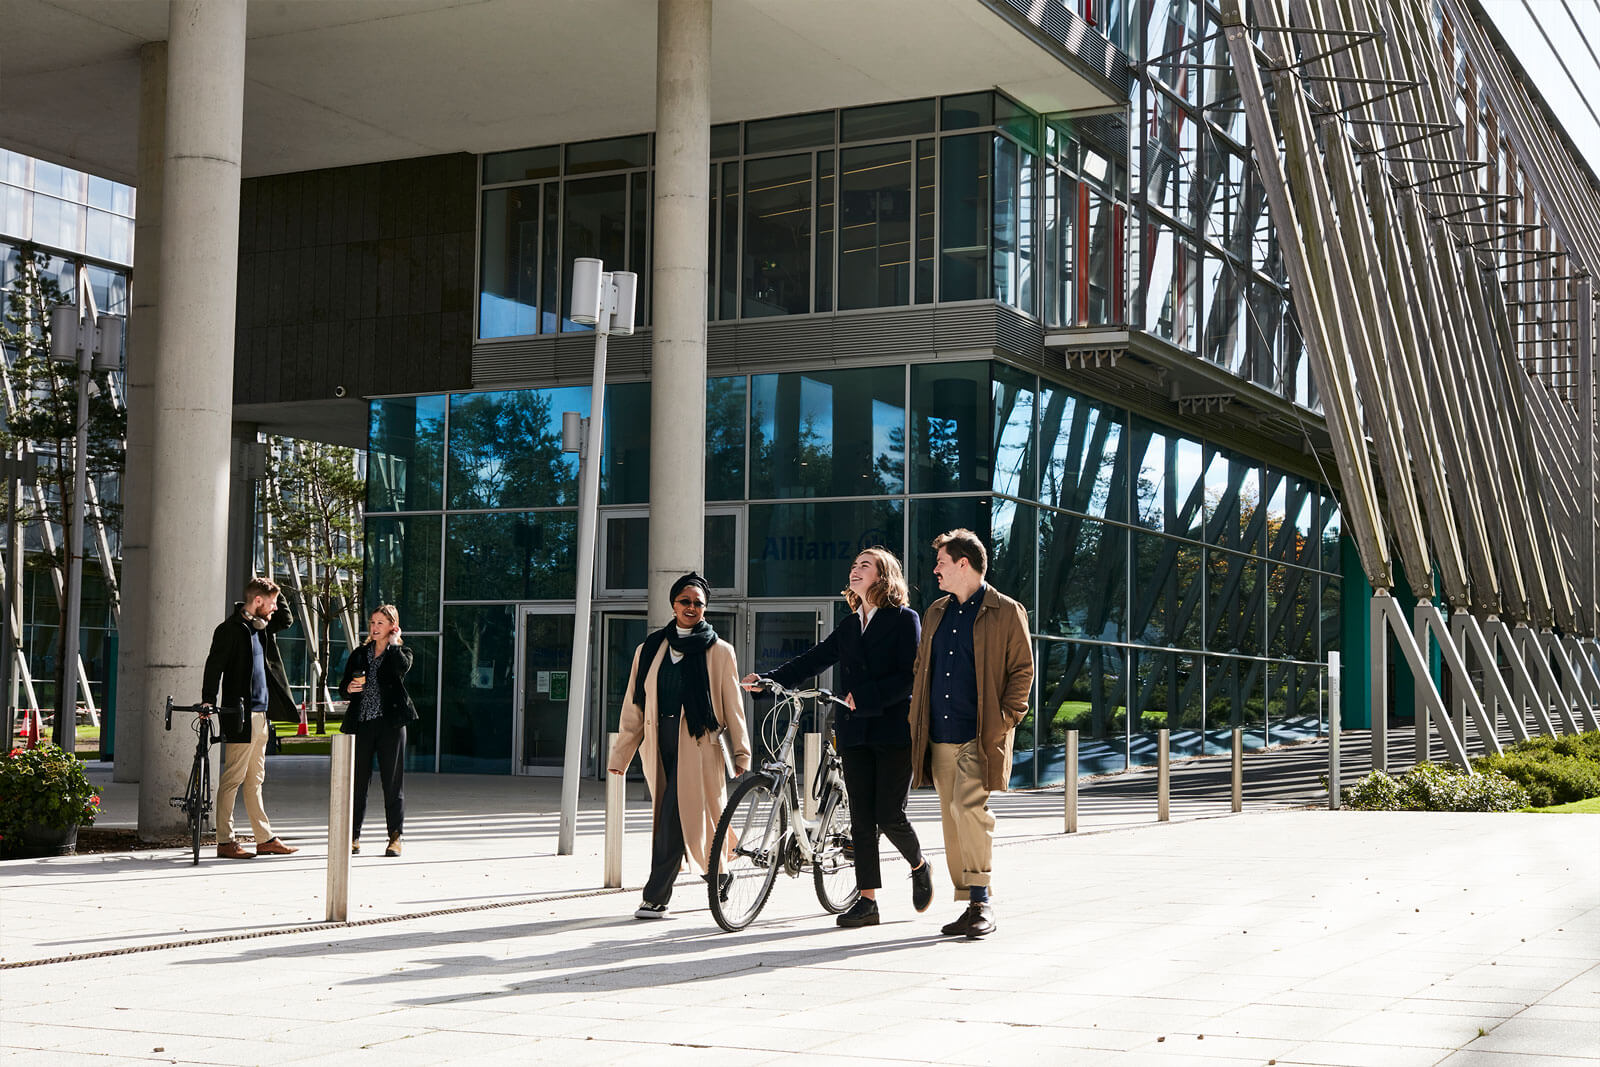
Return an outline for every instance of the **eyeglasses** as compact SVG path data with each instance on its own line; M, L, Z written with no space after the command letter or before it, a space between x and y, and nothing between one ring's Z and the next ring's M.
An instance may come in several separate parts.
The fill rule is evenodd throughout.
M673 602L682 607L689 608L704 608L705 604L704 600L697 600L686 598L680 598Z

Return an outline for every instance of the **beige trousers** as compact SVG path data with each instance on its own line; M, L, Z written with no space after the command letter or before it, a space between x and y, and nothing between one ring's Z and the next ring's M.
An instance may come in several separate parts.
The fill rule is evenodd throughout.
M233 814L236 794L243 785L244 804L258 845L272 839L274 835L264 809L263 790L266 751L270 727L266 713L257 711L251 714L251 741L247 744L228 743L224 748L224 767L221 777L215 811L217 822L217 840L219 844L234 841Z
M957 901L967 901L970 887L991 885L992 837L995 821L987 806L989 791L984 787L976 740L962 744L932 743L932 778L940 803L946 859Z

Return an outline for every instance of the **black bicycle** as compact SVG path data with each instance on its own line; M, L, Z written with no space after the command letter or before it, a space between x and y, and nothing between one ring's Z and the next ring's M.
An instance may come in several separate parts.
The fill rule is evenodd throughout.
M185 813L192 841L193 865L198 865L200 859L201 839L206 820L213 810L213 799L209 755L214 735L213 716L219 712L234 713L234 709L219 709L207 704L177 705L168 696L165 707L165 729L171 731L173 710L195 714L194 730L197 736L195 755L184 795L171 798L170 803ZM241 702L236 712L242 714L243 706Z

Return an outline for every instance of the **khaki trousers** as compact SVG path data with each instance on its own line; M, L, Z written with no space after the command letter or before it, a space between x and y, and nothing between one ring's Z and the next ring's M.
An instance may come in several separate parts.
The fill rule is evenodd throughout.
M989 791L984 787L976 740L962 744L932 743L932 778L939 799L947 863L957 901L966 901L971 887L991 885L992 837L995 821L987 806Z
M265 712L258 711L251 714L251 741L247 744L228 743L224 747L224 767L220 781L216 809L218 844L234 841L233 814L236 794L243 785L244 804L258 845L271 840L274 835L264 809L263 790L266 751L270 726Z

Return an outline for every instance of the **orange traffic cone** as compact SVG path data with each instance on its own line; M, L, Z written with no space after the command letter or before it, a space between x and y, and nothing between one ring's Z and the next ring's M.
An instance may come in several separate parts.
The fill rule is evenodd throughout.
M40 714L37 709L31 709L29 715L28 741L27 745L28 749L37 749L40 738Z
M305 704L303 703L299 706L300 716L296 734L297 737L303 737L308 736L308 728Z

